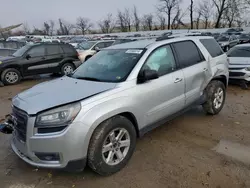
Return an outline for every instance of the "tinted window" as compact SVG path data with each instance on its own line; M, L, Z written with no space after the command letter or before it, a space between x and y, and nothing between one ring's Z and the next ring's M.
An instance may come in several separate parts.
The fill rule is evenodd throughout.
M204 56L202 59L198 48L197 47L193 42L189 41L186 41L182 42L174 43L173 45L177 54L180 65L183 68L194 65L195 64L199 63L204 60Z
M236 48L232 48L228 53L228 57L250 57L250 47L234 47Z
M61 49L59 45L48 45L46 46L47 50L47 54L50 55L61 54L62 53Z
M174 71L175 69L176 71L176 65L174 57L170 46L169 45L167 46L161 47L155 50L149 57L143 67L142 70L149 69L157 71L159 76L161 76Z
M111 45L115 42L111 41L109 42L105 42L104 45L106 47L112 46Z
M62 46L64 53L76 53L75 49L73 49L75 48L68 45L64 45Z
M97 46L94 47L99 47L101 49L106 47L105 43L103 42L101 42L95 45Z
M204 46L210 54L212 57L216 57L222 55L224 53L219 44L213 39L201 39L200 41Z
M31 47L31 45L28 45L24 46L18 50L13 54L13 56L18 57L20 57L24 55Z
M45 54L45 48L42 44L41 46L36 46L32 48L32 49L28 51L28 53L31 57L35 57L44 56Z

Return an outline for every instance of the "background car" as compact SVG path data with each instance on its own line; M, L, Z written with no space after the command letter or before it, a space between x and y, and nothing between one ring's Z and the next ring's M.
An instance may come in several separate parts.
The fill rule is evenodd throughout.
M73 37L69 42L69 44L70 44L75 47L80 43L87 41L84 37L78 36L77 37Z
M239 42L240 44L249 43L250 41L250 34L241 34L239 37Z
M78 57L77 51L72 46L68 44L50 43L37 43L35 44L27 45L16 51L12 56L4 57L0 58L0 69L1 81L6 85L12 85L18 83L23 77L27 76L43 74L50 73L60 73L66 75L72 73L80 64Z
M17 51L15 50L17 49L5 48L0 48L0 57L3 57L10 56Z
M249 82L250 82L250 44L240 44L242 45L238 45L231 49L227 54L228 54L229 62L229 73L230 79L244 81L245 83L242 83L244 88L248 86L245 84Z
M116 39L114 43L111 45L115 45L124 43L136 41L138 39L124 38L119 38L121 39Z
M238 44L239 42L237 38L235 38L237 37L233 35L229 36L227 35L223 35L221 36L217 39L217 40L220 45L225 52L226 52L231 48Z
M99 51L104 48L111 46L115 41L113 40L104 40L102 41L89 41L81 43L77 46L77 50L79 55L79 59L83 62L89 59L90 58Z

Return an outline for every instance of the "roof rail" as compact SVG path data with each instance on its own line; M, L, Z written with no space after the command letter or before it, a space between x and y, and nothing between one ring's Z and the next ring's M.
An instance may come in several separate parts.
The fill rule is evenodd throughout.
M193 36L202 36L202 34L200 33L178 33L180 34L175 34L167 36L161 36L157 38L156 37L156 41L168 40L171 39L180 37Z

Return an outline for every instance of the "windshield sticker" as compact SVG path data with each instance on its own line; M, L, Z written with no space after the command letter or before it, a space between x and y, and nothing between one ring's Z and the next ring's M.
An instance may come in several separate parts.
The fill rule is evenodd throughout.
M143 50L139 50L129 49L131 50L127 50L126 53L135 54L140 54L144 51Z

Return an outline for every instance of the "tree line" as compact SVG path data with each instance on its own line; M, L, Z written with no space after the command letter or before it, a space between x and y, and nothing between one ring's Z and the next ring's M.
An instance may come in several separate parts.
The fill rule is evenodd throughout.
M249 12L250 4L250 0L189 0L189 6L183 9L183 0L158 0L156 7L155 13L149 13L140 16L137 6L130 8L119 9L115 15L110 13L96 23L92 23L90 19L86 17L78 17L75 23L70 23L60 18L58 21L50 20L43 23L43 28L36 28L30 29L27 23L23 23L23 34L36 34L51 35L55 34L59 35L80 34L84 35L87 34L121 32L161 30L168 29L178 29L182 28L189 29L213 28L232 27L238 27L247 26L249 23L249 19L247 15ZM59 27L55 27L56 23Z

